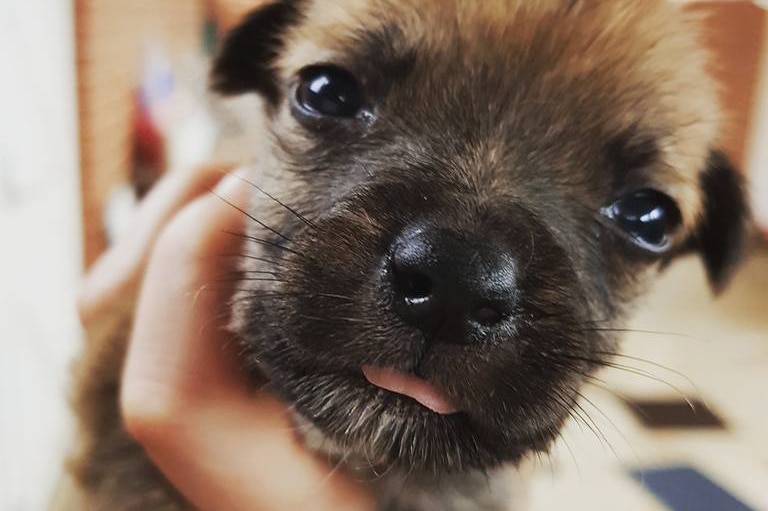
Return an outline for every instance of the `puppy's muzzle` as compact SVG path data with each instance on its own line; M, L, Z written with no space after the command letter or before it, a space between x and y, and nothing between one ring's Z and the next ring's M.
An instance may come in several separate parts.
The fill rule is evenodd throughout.
M385 274L391 291L395 311L405 323L418 328L429 343L472 344L508 325L512 318L517 304L517 264L510 252L501 248L501 244L446 229L434 228L421 228L408 231L396 239L393 244Z

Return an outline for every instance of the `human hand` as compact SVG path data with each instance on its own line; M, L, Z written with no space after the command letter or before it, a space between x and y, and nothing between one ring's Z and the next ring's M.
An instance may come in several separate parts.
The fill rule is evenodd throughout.
M229 176L216 185L223 172L208 168L193 176L167 178L148 198L137 215L136 228L101 260L87 278L80 306L88 337L107 336L126 313L135 316L123 378L121 404L126 427L173 485L200 511L260 511L301 509L362 511L374 509L363 486L309 454L295 435L285 404L263 390L254 392L240 372L232 352L237 348L225 328L230 290L221 277L235 270L233 255L241 250L239 238L226 233L241 230L245 216L228 202L244 208L250 187L243 180ZM206 192L216 184L215 195Z

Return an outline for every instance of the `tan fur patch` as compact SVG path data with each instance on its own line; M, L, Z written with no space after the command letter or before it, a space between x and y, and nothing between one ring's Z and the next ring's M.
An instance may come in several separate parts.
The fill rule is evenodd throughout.
M674 4L660 0L565 1L561 0L415 0L393 1L343 0L332 2L314 0L307 8L305 16L311 23L301 24L290 32L286 46L288 50L278 63L282 77L289 82L300 68L317 63L331 63L341 57L351 38L362 30L371 30L396 20L409 45L421 48L439 48L452 45L451 40L462 41L467 63L484 61L490 48L508 47L542 53L542 58L555 58L550 72L541 82L541 96L547 100L547 86L581 77L599 76L592 90L573 92L607 97L605 119L614 125L605 128L618 132L636 125L652 130L658 139L663 161L653 173L654 185L678 200L685 225L690 232L701 213L698 179L710 150L716 147L719 117L715 88L705 73L706 57L696 40L697 22ZM282 116L279 123L287 130L292 122L289 116Z

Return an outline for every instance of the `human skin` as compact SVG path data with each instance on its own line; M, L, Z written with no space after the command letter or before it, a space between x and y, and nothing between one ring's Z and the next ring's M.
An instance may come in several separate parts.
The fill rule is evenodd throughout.
M228 301L232 293L234 267L241 240L230 233L241 231L244 215L235 206L245 207L250 185L233 175L224 178L221 168L210 167L188 175L174 175L161 182L138 211L131 231L96 264L85 280L79 303L82 321L90 342L107 342L114 330L132 314L133 326L123 378L121 407L126 428L170 481L199 511L264 511L294 509L370 511L374 506L362 485L305 450L291 422L286 405L264 390L253 390L240 371L231 352L236 348L232 335L226 331Z

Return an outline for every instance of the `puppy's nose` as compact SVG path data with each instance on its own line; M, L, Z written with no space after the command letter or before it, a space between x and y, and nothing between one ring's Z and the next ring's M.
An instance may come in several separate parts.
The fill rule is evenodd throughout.
M394 306L397 313L405 322L420 329L430 341L460 344L469 344L479 339L491 329L498 328L510 318L516 305L517 294L515 261L509 253L484 240L468 237L446 229L419 229L405 234L395 241L391 255L389 273L394 294Z

